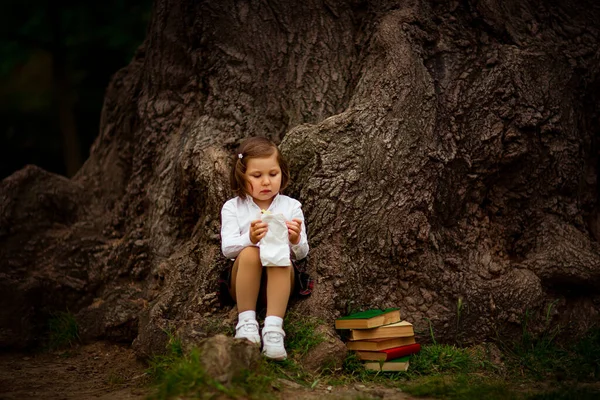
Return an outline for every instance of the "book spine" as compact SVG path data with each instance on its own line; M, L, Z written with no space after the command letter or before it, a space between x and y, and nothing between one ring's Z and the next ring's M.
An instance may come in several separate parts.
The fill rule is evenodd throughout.
M412 344L391 349L383 350L381 351L387 355L386 360L387 361L416 353L420 351L421 347L419 343L414 343L416 344Z
M383 328L379 327L380 328L366 329L351 329L350 340L359 340L382 339L391 339L397 337L409 337L414 336L414 332L410 329L393 331Z

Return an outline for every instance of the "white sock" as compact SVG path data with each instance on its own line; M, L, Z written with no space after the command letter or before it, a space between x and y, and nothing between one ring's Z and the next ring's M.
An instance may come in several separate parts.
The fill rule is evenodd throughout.
M238 314L238 321L251 320L256 320L256 311L252 310L247 310L249 311L245 311Z
M264 321L264 325L267 326L276 326L281 328L283 325L283 320L281 317L275 316L267 316Z

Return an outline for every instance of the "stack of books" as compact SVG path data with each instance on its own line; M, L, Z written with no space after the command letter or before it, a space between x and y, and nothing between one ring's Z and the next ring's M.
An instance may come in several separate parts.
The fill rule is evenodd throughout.
M416 343L412 324L406 321L401 320L399 308L393 308L384 310L368 310L340 318L335 321L336 329L350 329L346 345L348 349L355 351L359 359L363 360L366 369L378 371L407 371L409 366L409 356L420 351L420 344Z

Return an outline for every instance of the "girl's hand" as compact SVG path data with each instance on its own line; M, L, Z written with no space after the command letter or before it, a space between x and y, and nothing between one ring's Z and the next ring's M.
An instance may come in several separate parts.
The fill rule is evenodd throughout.
M299 243L300 239L302 220L296 218L291 221L286 221L286 223L288 230L289 239L290 243L295 245Z
M253 244L257 244L267 233L268 224L263 222L260 220L255 220L251 222L249 232L250 239Z

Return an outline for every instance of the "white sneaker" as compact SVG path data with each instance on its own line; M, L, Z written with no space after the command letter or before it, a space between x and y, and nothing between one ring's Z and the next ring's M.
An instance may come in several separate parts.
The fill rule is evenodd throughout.
M236 327L236 333L235 338L244 338L255 344L259 344L260 346L261 341L259 333L259 325L257 321L253 319L247 319L239 322Z
M285 333L281 327L269 325L270 326L264 326L262 330L263 346L262 353L267 357L279 361L285 360L287 358L287 354L284 345L284 341Z

